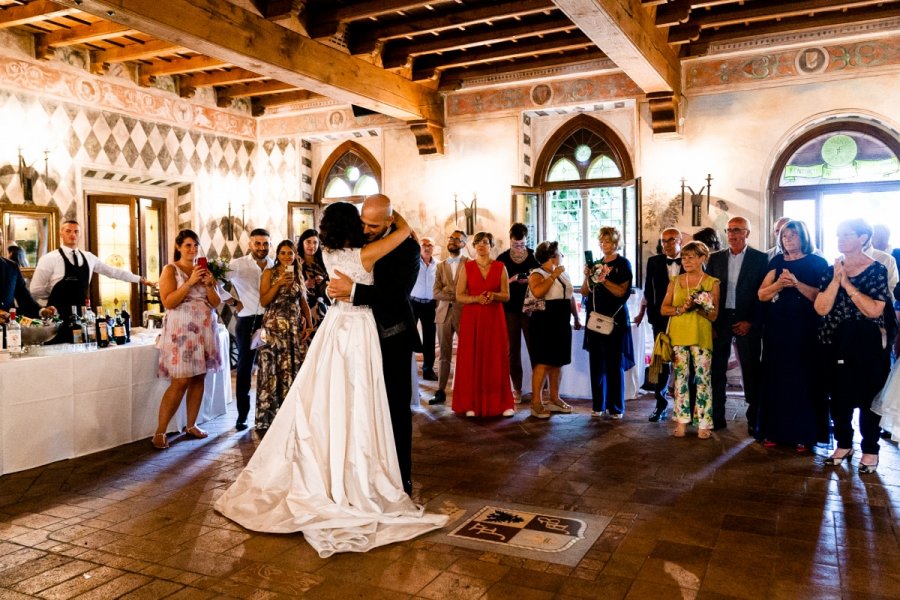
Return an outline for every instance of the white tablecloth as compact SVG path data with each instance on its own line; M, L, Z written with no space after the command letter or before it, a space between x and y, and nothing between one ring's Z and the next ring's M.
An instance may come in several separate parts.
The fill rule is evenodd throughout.
M142 343L135 335L135 340L127 345L82 353L4 360L0 365L0 474L18 471L60 460L88 454L152 436L156 428L160 398L170 381L157 378L158 351L149 337ZM220 325L219 336L223 346L223 371L208 373L198 424L226 413L226 404L232 401L230 368L228 361L228 331ZM179 431L186 425L186 410L183 402L169 426L169 431Z
M588 352L583 349L584 329L572 333L572 362L562 368L560 387L560 394L564 397L590 399L592 396L591 391ZM646 364L646 344L652 337L652 330L645 319L640 325L631 324L634 352L635 366L625 372L625 400L632 399L638 395ZM523 393L532 392L531 378L532 372L524 339L522 343ZM638 312L642 294L639 292L630 296L628 304L629 314L633 316ZM581 322L586 323L586 318L582 313Z

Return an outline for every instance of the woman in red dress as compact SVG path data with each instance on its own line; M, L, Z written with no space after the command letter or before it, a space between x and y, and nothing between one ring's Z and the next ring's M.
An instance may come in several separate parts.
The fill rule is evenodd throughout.
M510 380L507 332L502 303L509 300L508 276L504 264L492 259L490 253L493 246L493 235L487 232L478 232L473 239L477 257L465 263L457 282L456 299L463 304L458 339L452 408L454 412L470 417L481 416L513 416L515 412Z

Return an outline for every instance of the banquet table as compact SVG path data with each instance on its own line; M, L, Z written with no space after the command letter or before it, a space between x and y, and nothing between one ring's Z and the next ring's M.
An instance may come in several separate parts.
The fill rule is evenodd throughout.
M154 344L156 332L141 333L136 329L132 343L84 352L8 359L0 362L0 474L15 472L61 460L93 453L152 436L156 428L160 399L170 380L156 377L159 352ZM222 352L222 371L207 373L198 424L226 413L226 404L232 401L230 367L228 360L229 337L224 325L218 331ZM186 410L183 401L167 431L180 431L186 424Z
M590 382L589 361L588 352L583 349L584 329L573 331L571 349L572 362L561 369L560 395L569 398L592 399ZM652 329L645 318L639 326L630 321L633 342L635 366L625 372L625 400L634 399L639 394L649 349L647 345L652 338ZM523 376L522 393L528 393L532 391L531 379L532 373L527 350L523 339L522 348L522 356ZM637 292L629 297L628 305L629 315L633 316L638 312L642 295L638 289ZM582 325L587 322L586 315L582 311L581 318Z

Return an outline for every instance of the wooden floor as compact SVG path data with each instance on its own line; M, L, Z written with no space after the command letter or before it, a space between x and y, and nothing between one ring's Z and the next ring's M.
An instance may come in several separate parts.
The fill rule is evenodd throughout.
M477 420L456 417L443 407L424 407L415 415L414 495L425 503L440 493L599 515L613 519L575 568L417 539L364 554L319 559L299 535L263 535L247 531L216 514L211 505L252 454L258 439L251 431L235 432L233 413L208 424L212 436L202 441L174 437L169 451L152 451L149 441L0 478L0 598L292 598L513 598L746 599L900 598L900 454L896 445L884 441L878 474L860 477L854 467L826 467L820 455L799 455L791 448L767 449L747 438L741 398L729 399L730 427L709 440L671 437L671 423L647 423L652 399L629 401L624 421L591 419L589 401L574 401L576 413L538 422L521 406L515 418Z

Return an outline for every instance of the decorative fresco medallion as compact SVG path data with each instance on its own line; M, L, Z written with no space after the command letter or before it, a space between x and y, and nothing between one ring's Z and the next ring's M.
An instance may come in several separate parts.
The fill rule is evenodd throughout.
M795 65L799 73L810 75L822 73L827 69L829 62L829 55L825 49L820 47L801 49L797 54L795 61Z
M548 85L540 84L533 87L531 91L531 100L537 105L542 106L548 103L551 99L553 94L551 89Z
M486 506L448 535L451 537L464 538L530 550L537 552L548 552L552 553L565 551L583 539L587 523L579 519L529 512L510 508L500 508L492 506Z
M343 125L344 121L344 114L340 111L334 111L329 114L328 119L328 124L331 129L338 129Z
M100 101L100 91L98 85L93 81L83 77L79 77L76 81L74 86L78 99L85 102L95 103Z

